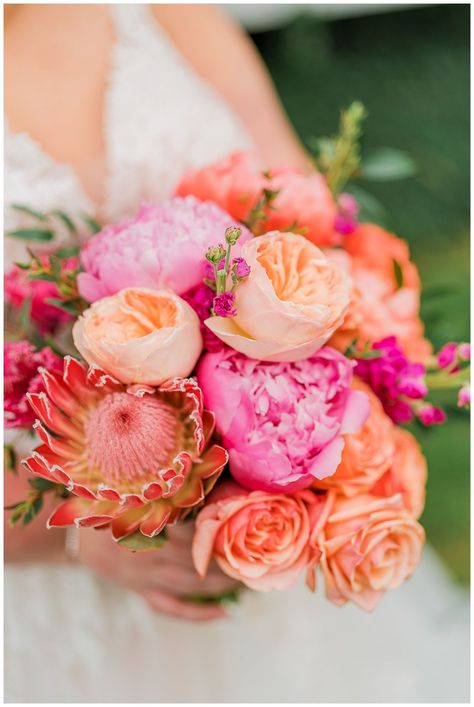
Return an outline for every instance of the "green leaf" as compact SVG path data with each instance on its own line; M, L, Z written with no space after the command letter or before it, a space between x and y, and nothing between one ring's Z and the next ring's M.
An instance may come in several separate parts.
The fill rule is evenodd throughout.
M30 523L41 510L43 506L43 500L42 496L38 496L31 502L26 512L23 517L23 527Z
M13 445L9 444L4 444L4 455L5 469L11 473L18 474L17 467L17 462L16 453Z
M68 300L63 300L55 298L46 298L45 302L54 306L76 317L80 311L79 305L84 301L80 298L76 298Z
M56 282L56 278L52 275L51 274L46 272L42 273L34 272L32 272L28 274L28 279L34 281L41 281Z
M64 259L76 256L80 250L79 246L68 246L58 250L53 254L60 259Z
M387 212L383 204L378 199L361 187L351 182L346 189L346 191L354 196L358 203L360 211L359 214L359 222L374 222L384 226L387 222Z
M49 480L41 477L37 477L28 480L29 483L34 489L43 493L59 485L54 482Z
M404 283L403 272L402 268L397 260L393 259L392 261L393 265L394 275L396 283L398 289L402 288Z
M382 147L375 150L366 157L362 162L359 176L364 179L378 181L387 181L403 179L413 177L418 171L416 163L407 153L393 148Z
M118 541L118 544L127 549L133 551L139 551L156 550L163 546L167 539L167 535L165 530L164 530L156 536L152 537L145 536L139 531L136 532Z
M21 308L19 318L22 331L26 333L29 331L31 322L31 301L32 303L31 297L25 298L25 300Z
M52 254L49 259L52 272L55 279L55 281L57 281L61 279L61 261L56 255Z
M21 240L29 240L41 242L48 242L52 240L54 235L51 230L47 229L23 228L25 229L19 229L7 232L7 235Z
M54 210L49 213L59 218L72 234L76 234L77 230L75 225L72 220L67 214L60 210Z
M92 233L96 233L103 229L102 228L100 224L92 217L86 214L82 214L82 217L84 221L89 228L92 232Z
M27 206L20 204L13 203L9 206L15 210L33 217L39 220L43 221L47 220L46 215L42 213Z
M186 595L185 598L188 601L203 605L218 605L230 603L235 603L239 601L241 593L243 591L241 587L237 587L233 589L227 590L219 594L209 595L200 594L198 593Z
M30 262L26 263L22 262L14 262L15 266L23 270L28 270L31 268L31 264Z

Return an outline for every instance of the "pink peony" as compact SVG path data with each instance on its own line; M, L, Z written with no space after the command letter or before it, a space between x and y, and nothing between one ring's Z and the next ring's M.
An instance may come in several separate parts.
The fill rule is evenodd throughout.
M31 299L30 319L37 325L40 334L54 333L59 326L71 320L71 315L57 307L46 303L47 299L60 297L56 283L39 280L30 280L25 271L15 265L5 276L4 284L5 288L5 300L15 308L19 310L27 299Z
M235 220L214 204L200 202L193 197L171 199L163 203L142 205L135 218L105 228L88 242L80 255L85 272L79 275L78 283L81 296L91 302L129 287L146 287L154 289L172 289L179 295L199 284L205 273L205 263L204 254L208 248L223 239L226 228L235 226ZM249 231L242 227L242 234L236 248L237 256L241 245L250 237Z
M35 414L29 404L26 395L28 393L40 393L43 389L43 383L37 368L43 367L48 370L62 372L62 359L47 348L38 351L28 341L4 342L4 424L6 428L29 428L35 420Z
M198 367L198 380L203 392L207 407L215 413L217 429L230 453L230 470L235 479L245 488L275 492L297 491L310 486L316 478L322 479L334 473L340 461L344 443L343 434L357 432L364 423L369 411L369 403L366 393L351 390L352 376L352 363L341 354L326 347L308 359L292 363L271 363L252 360L229 349L204 355Z

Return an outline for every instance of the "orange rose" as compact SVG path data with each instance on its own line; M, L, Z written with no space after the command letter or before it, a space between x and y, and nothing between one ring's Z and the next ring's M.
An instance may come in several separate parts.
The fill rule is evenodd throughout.
M368 491L389 468L393 459L395 448L395 427L391 420L385 413L378 397L373 393L369 387L360 381L355 380L352 387L365 392L370 402L370 413L365 424L358 432L344 436L345 443L340 464L334 474L314 483L315 488L331 490L349 497Z
M230 481L220 485L214 496L216 500L207 504L198 515L192 549L194 565L201 576L205 576L210 561L213 557L222 570L229 576L242 582L250 588L261 591L286 590L295 584L306 568L314 563L320 552L312 549L309 543L311 531L324 505L324 499L309 491L303 491L292 494L270 493L259 491L248 492Z
M423 528L404 507L400 493L389 498L378 498L369 494L348 498L334 496L330 491L333 504L327 521L318 535L316 543L321 553L320 566L323 573L327 599L338 605L344 605L349 599L370 612L380 600L386 590L399 586L411 575L420 561L425 536Z
M343 325L336 333L330 344L337 348L346 347L355 334L363 342L367 341L373 342L388 336L396 336L407 356L414 361L424 361L431 352L431 346L423 335L424 328L419 315L420 303L420 280L416 266L410 260L408 245L402 240L373 224L365 224L359 226L355 232L344 239L344 248L351 259L344 259L341 254L328 253L329 257L338 261L352 277L354 284L352 302Z
M425 489L427 478L427 463L414 436L406 430L399 428L395 428L395 455L391 467L377 482L371 492L375 495L388 497L396 493L401 493L406 508L415 518L419 518L423 512L425 500Z

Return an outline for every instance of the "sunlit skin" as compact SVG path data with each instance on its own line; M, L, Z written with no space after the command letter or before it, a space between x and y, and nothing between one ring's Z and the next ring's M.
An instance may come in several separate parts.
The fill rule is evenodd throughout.
M5 110L11 131L29 133L55 161L71 165L96 207L96 216L100 218L105 192L106 161L103 128L104 91L110 52L114 37L113 28L107 5L6 5L5 10ZM283 164L309 170L311 162L287 120L265 68L252 43L241 29L215 7L202 5L156 5L151 8L156 19L195 70L222 95L244 124L264 162L269 166ZM225 615L221 607L197 605L184 600L182 594L190 593L215 594L236 585L215 567L210 569L205 580L199 580L192 564L190 547L192 525L172 529L167 545L158 552L131 555L115 544L108 534L91 530L80 530L80 560L83 565L142 595L154 610L188 619L207 620ZM63 530L45 530L45 521L53 508L47 505L33 524L25 529L5 530L5 558L7 562L65 561ZM24 498L28 489L27 479L22 471L18 476L6 475L6 505ZM50 110L60 102L61 110ZM182 588L179 597L175 587Z

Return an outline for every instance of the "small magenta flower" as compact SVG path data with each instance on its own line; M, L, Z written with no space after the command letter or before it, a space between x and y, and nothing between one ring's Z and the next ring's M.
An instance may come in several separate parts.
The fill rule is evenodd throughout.
M458 354L459 358L463 361L467 361L470 360L470 344L468 343L461 343L458 347Z
M425 368L422 364L416 363L407 363L405 370L401 374L398 383L398 391L403 395L411 399L423 399L428 393L428 388L424 380L425 372Z
M233 266L232 270L237 279L241 280L247 277L250 273L251 268L245 260L245 259L241 257L233 258Z
M358 223L357 219L359 210L358 204L355 198L351 194L343 193L339 196L338 203L338 213L336 217L334 227L336 231L342 235L350 235L357 229Z
M215 316L226 317L233 317L237 315L237 311L235 308L235 294L232 292L223 292L215 297L213 301L213 308Z
M440 369L450 369L453 374L459 370L458 363L470 360L470 343L447 342L437 354L437 362Z
M458 395L458 407L465 408L470 407L470 386L467 384L460 389Z
M419 420L426 426L431 426L444 423L446 420L446 415L443 409L439 407L433 405L429 403L426 403L418 410L417 415Z

